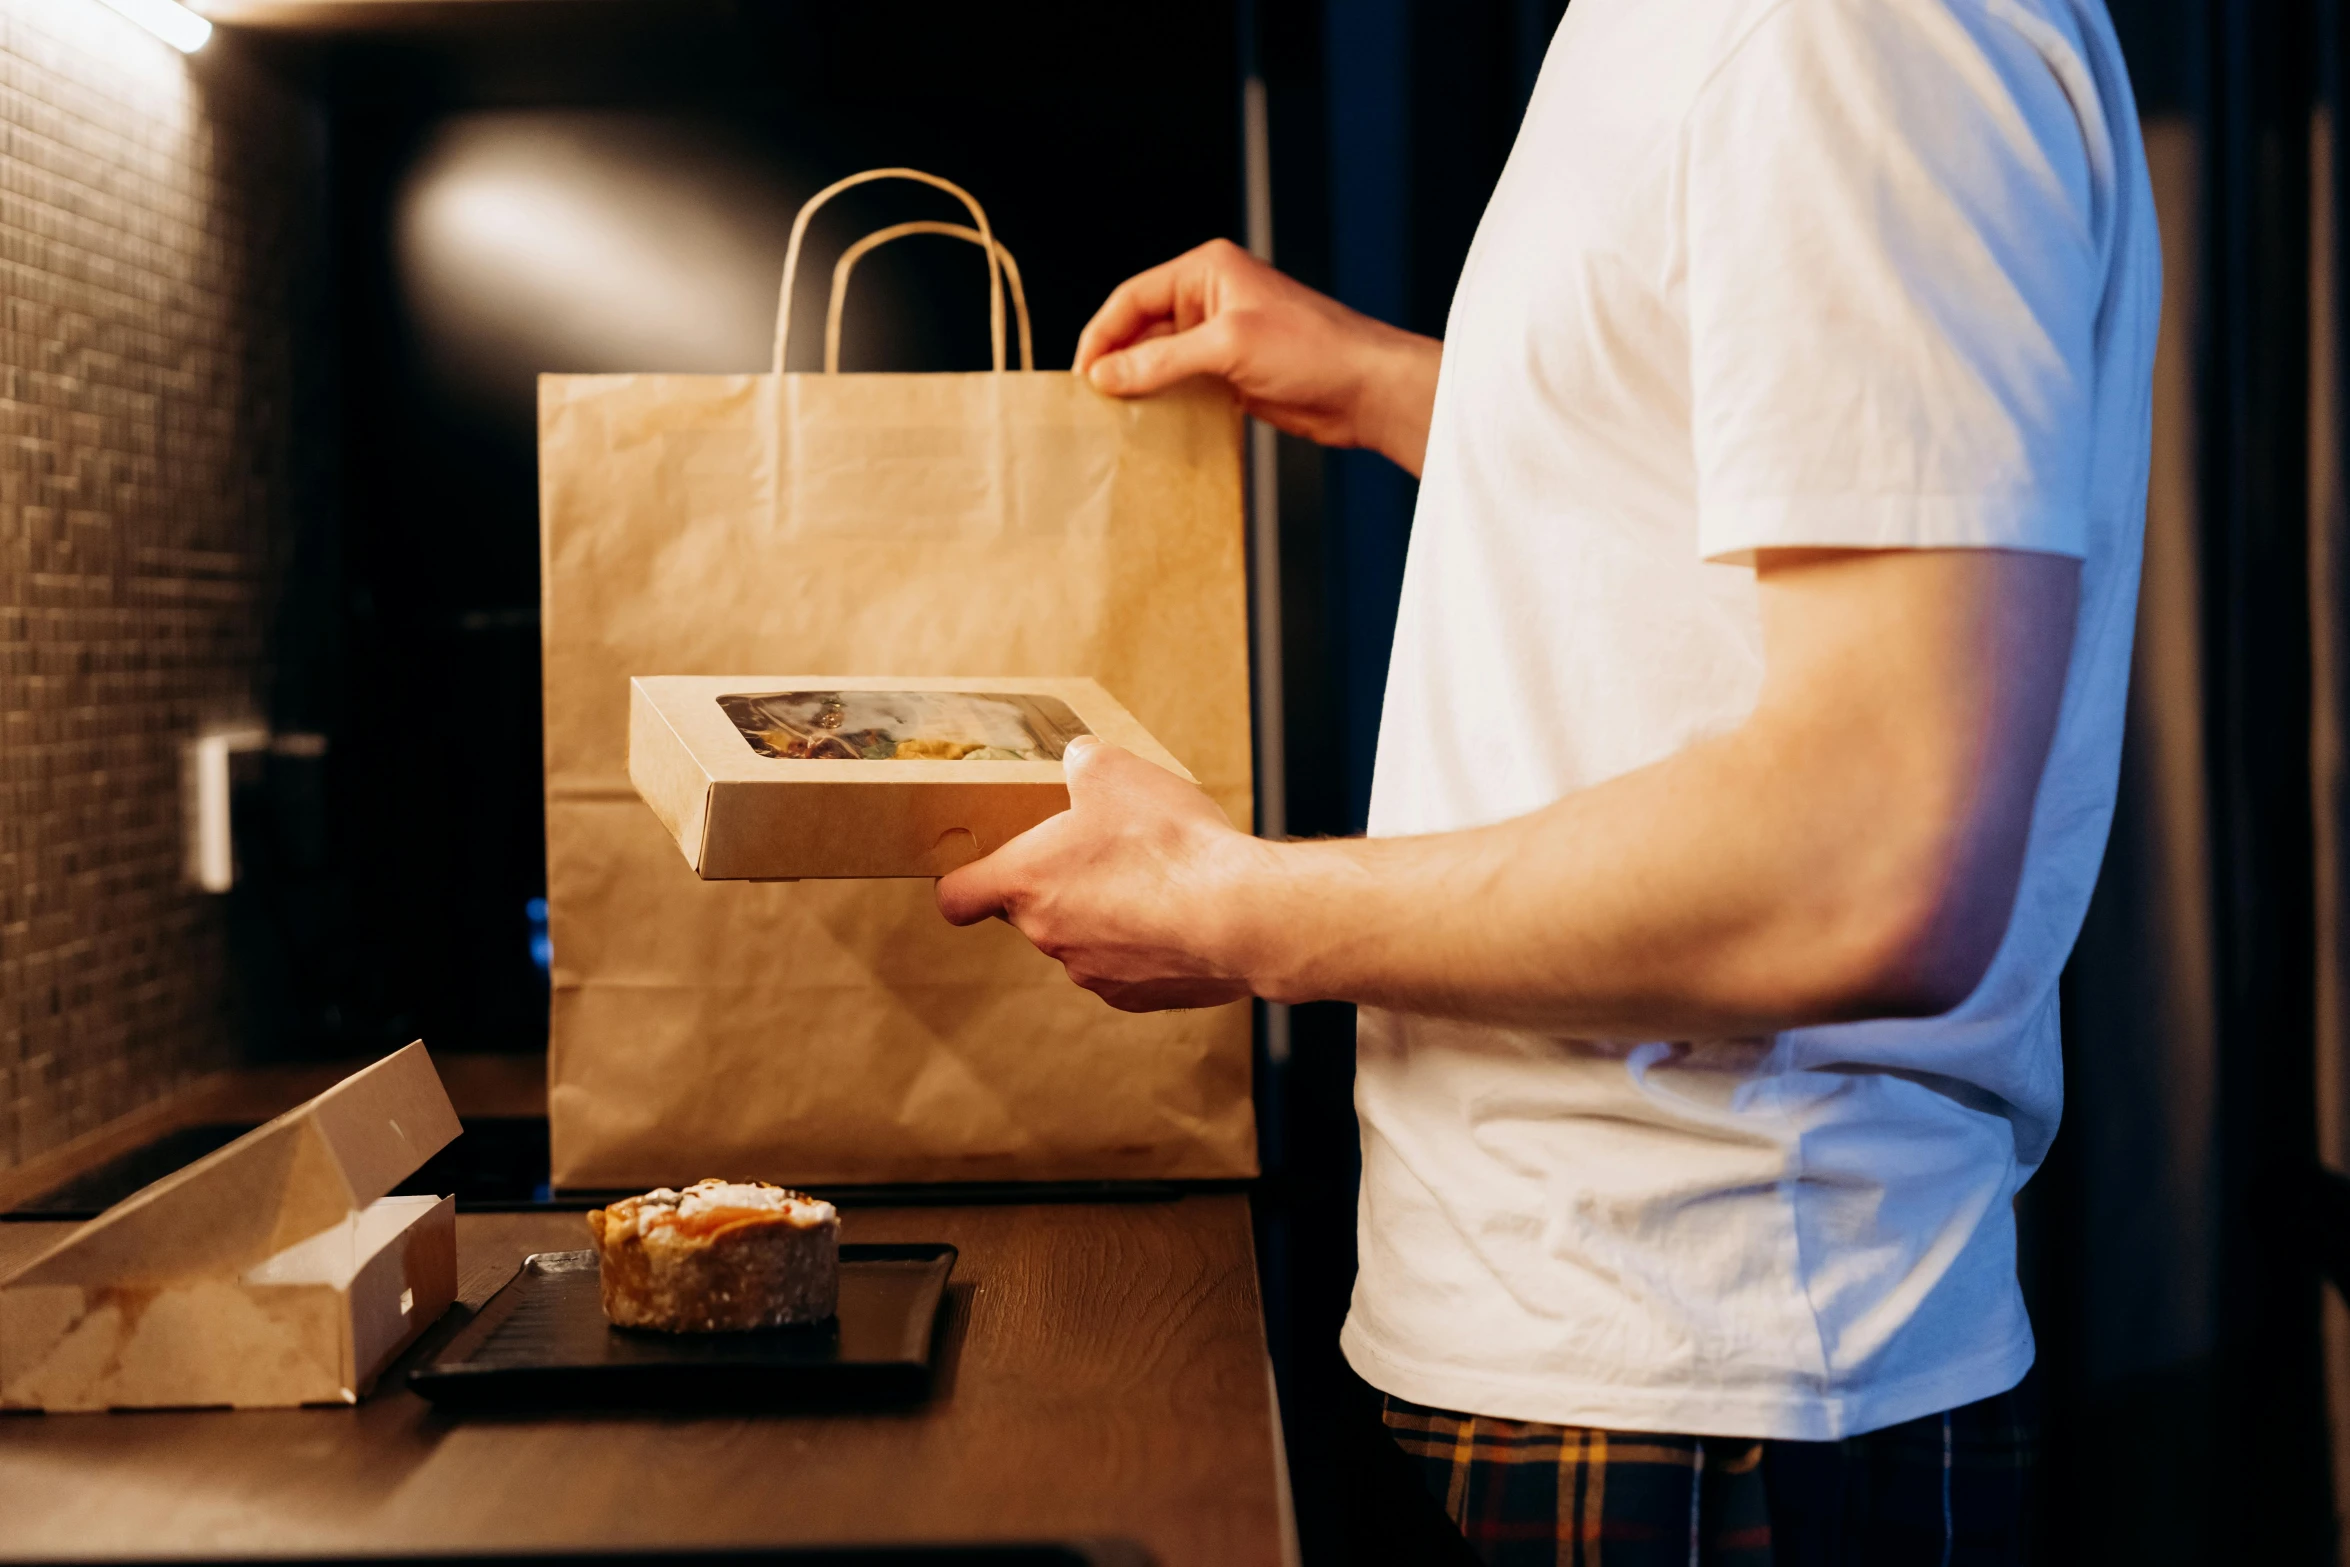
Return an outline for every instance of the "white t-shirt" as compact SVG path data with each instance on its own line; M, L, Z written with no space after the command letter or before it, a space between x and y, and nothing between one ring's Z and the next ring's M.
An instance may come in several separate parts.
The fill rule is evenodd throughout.
M1461 277L1450 318L1380 737L1370 827L1375 836L1441 832L1517 816L1738 725L1753 708L1764 661L1750 551L1763 546L2002 547L2082 559L2078 630L2009 931L1977 992L1946 1017L1813 1028L1738 1042L1588 1042L1365 1010L1360 1023L1361 1270L1342 1345L1367 1381L1407 1400L1505 1417L1616 1428L1807 1439L1849 1436L2001 1392L2028 1370L2034 1347L2016 1278L2012 1196L2047 1151L2061 1109L2057 981L2097 875L2115 792L2144 514L2160 257L2134 107L2111 26L2098 0L1579 0L1567 13Z

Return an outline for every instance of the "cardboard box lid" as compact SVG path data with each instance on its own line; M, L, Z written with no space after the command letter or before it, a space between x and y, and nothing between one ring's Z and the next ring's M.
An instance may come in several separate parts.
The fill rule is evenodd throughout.
M424 1047L419 1041L403 1048L280 1117L121 1201L5 1280L8 1288L40 1284L165 1284L189 1278L236 1276L293 1245L343 1224L393 1188L458 1135L462 1127Z

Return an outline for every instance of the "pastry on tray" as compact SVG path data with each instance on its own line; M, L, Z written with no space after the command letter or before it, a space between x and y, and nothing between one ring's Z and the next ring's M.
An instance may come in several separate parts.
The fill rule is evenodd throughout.
M600 1263L602 1308L618 1326L676 1332L740 1331L825 1321L835 1315L839 1278L838 1218L833 1205L777 1185L704 1179L680 1191L664 1187L587 1213Z

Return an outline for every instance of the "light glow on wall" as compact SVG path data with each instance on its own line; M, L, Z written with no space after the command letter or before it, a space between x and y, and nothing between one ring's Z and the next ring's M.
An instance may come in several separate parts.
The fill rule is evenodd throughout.
M202 48L212 35L213 23L173 0L102 0L103 4L131 20L184 53L192 53Z
M626 114L545 110L501 110L453 116L439 127L402 184L394 233L399 286L416 328L415 347L442 391L477 414L528 432L535 427L536 372L758 372L767 367L785 241L797 202L815 183L704 127ZM802 341L819 341L823 291L838 232L827 232L822 263L803 270L812 303L800 318ZM887 280L876 277L866 304L886 323Z

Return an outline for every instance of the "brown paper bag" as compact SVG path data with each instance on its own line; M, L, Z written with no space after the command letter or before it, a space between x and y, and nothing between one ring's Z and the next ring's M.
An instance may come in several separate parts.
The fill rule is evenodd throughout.
M699 881L626 779L625 744L630 677L775 671L957 676L1066 675L1096 678L1187 766L1236 823L1248 823L1251 779L1238 412L1222 389L1201 385L1130 403L1103 397L1072 375L1029 370L1024 300L1019 300L1023 370L1006 372L1002 255L976 202L943 179L889 169L846 179L810 200L790 236L773 374L543 376L540 381L544 697L553 990L549 1097L556 1185L635 1188L714 1175L805 1183L1232 1177L1255 1171L1247 1006L1141 1016L1111 1010L1000 922L958 931L938 917L930 881L739 883ZM959 196L972 213L991 286L992 374L781 374L799 246L813 211L841 188L882 176L918 179ZM835 275L832 340L848 264Z

